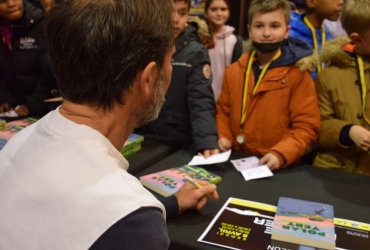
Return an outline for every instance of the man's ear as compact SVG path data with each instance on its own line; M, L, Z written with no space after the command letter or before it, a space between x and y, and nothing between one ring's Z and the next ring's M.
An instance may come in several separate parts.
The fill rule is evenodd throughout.
M352 33L350 34L349 35L349 36L352 42L356 45L362 45L360 44L364 41L363 40L360 34L356 33Z
M150 94L155 85L156 82L158 78L158 70L157 63L153 61L150 61L145 67L138 75L137 77L139 90L146 96Z

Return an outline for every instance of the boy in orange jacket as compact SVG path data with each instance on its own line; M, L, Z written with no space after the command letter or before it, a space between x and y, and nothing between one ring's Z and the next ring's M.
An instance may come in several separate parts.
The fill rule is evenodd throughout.
M311 59L312 51L306 44L293 38L288 39L290 11L290 4L285 0L255 0L250 4L248 26L250 38L253 43L252 49L243 55L239 61L226 68L222 90L217 106L217 112L216 116L219 138L219 146L222 151L230 148L262 156L259 164L267 164L271 170L277 170L299 160L317 139L319 132L320 118L314 84L309 72L306 70Z

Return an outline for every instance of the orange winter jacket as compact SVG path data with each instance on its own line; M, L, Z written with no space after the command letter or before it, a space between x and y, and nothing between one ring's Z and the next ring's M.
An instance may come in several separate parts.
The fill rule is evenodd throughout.
M247 52L235 63L229 66L226 70L221 94L217 104L217 111L216 116L219 138L226 137L232 144L234 149L243 151L258 155L263 155L270 152L276 155L284 167L299 160L302 155L309 149L311 144L316 143L319 133L320 117L314 83L308 71L302 71L293 65L273 67L268 70L254 96L252 96L253 85L249 83L247 102L247 118L240 129L241 107L246 66L249 55ZM245 138L245 142L240 146L236 141L236 137L241 131ZM252 69L249 82L256 82Z

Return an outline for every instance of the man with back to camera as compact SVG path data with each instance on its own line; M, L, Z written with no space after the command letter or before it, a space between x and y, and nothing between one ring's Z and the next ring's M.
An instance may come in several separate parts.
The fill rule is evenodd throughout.
M171 0L69 0L55 6L50 12L46 25L46 30L52 67L64 102L57 110L51 112L36 123L18 133L0 152L0 212L0 249L167 249L169 242L165 221L166 208L140 184L138 180L127 173L128 164L117 149L121 148L133 128L155 119L163 102L172 74L171 58L174 47L171 16ZM193 208L200 209L206 202L206 195L217 198L216 186L203 183L203 188L197 189L186 183L173 200L177 201L178 211Z

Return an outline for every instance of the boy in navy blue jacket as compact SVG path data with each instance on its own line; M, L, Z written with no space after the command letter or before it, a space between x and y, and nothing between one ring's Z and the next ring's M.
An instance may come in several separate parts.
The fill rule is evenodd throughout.
M211 87L211 78L210 61L207 50L200 42L197 33L197 27L187 23L188 19L191 0L178 0L173 2L173 20L176 43L176 50L173 56L172 61L173 71L171 83L166 95L166 100L157 120L142 128L141 133L156 135L162 140L175 146L187 146L191 145L195 152L202 153L205 157L219 152L217 141L217 131L215 121L215 103L213 93Z

